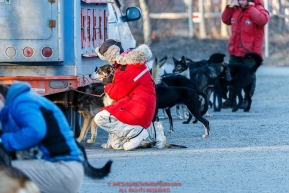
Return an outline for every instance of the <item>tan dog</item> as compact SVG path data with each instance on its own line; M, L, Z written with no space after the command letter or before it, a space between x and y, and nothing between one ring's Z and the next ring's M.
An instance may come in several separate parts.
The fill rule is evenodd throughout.
M91 84L77 89L81 92L76 92L75 99L75 103L77 107L77 112L82 115L83 119L83 123L82 125L80 134L77 140L79 142L81 142L86 136L88 132L88 131L90 127L91 132L90 139L87 139L86 143L92 144L94 143L97 136L97 126L93 119L95 116L100 110L100 109L104 107L103 101L104 95L104 85L101 83L93 83Z
M11 158L1 142L0 143L0 193L22 193L20 192L27 193L40 193L39 189L34 182L33 182L21 171L11 166Z

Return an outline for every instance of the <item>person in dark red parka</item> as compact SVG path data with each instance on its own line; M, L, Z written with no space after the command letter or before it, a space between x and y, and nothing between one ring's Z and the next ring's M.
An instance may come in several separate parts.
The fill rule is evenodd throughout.
M116 102L104 108L95 116L94 120L99 127L109 132L109 137L108 142L105 146L111 145L112 148L117 149L132 150L139 146L141 142L149 136L147 129L151 129L156 106L156 97L155 86L148 68L145 62L150 59L152 55L151 51L148 46L142 45L132 50L128 50L124 51L121 44L118 40L109 39L104 42L101 47L96 48L96 52L100 59L106 60L114 66L115 72L113 82L106 85L105 87L105 91L108 96ZM159 145L157 140L157 147L162 148L165 144L165 140L160 140ZM163 131L159 131L164 135ZM155 134L159 134L157 130Z
M254 59L249 58L243 61L242 57L249 52L257 52L262 58L262 50L264 35L264 26L268 23L269 19L269 12L264 8L262 4L262 0L234 0L229 6L228 4L222 14L222 21L227 25L231 25L232 34L229 40L228 45L228 52L230 56L229 63L243 63L249 67L252 67L255 63ZM236 96L234 92L234 88L229 87L229 98L222 104L222 108L233 108L236 104ZM256 85L256 77L254 73L254 83L251 92L251 96L253 96ZM242 105L244 109L247 105L247 101L244 101Z

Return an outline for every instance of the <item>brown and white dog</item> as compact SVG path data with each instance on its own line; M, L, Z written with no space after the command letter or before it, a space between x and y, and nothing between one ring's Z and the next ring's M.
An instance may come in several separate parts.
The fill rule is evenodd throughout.
M40 193L40 191L36 184L29 179L23 172L16 168L12 167L11 162L11 158L9 154L6 150L1 142L0 143L0 193L19 193L23 192L24 193Z
M80 142L85 138L90 127L91 133L91 137L86 142L89 144L93 144L97 136L97 126L93 119L100 109L113 103L114 101L104 92L104 88L106 84L112 82L114 74L114 68L109 64L105 65L100 67L96 67L95 71L89 75L90 79L97 80L101 81L101 83L94 83L78 89L82 93L77 93L77 97L73 97L77 100L75 103L77 107L77 111L81 114L83 118L83 122L80 134L76 141Z
M91 131L90 139L86 139L88 144L92 144L94 143L97 136L97 126L93 119L95 116L100 110L100 109L104 107L103 101L104 97L104 85L101 83L93 83L91 84L77 89L81 92L76 92L74 98L74 103L77 109L75 109L78 113L82 115L83 119L83 123L81 129L80 135L77 139L78 142L80 142L84 139L85 139L87 132L88 134L89 127Z

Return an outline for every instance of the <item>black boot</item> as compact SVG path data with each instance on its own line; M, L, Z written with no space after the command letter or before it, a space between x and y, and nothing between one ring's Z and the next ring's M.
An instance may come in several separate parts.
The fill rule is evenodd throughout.
M247 108L248 104L248 101L247 100L243 100L243 101L239 108L242 109L243 109Z
M236 100L236 95L232 90L230 91L229 92L229 97L226 101L222 103L222 108L232 108L236 106L237 105Z
M246 98L242 103L240 107L240 109L246 109L248 105L248 101ZM254 94L254 92L252 89L250 92L250 96L251 98Z

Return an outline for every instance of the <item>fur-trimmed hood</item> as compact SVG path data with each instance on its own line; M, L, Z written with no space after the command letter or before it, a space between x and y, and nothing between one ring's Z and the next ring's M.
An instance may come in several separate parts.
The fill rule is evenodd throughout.
M152 56L152 53L150 49L147 45L143 44L132 50L130 52L125 55L124 56L120 55L116 57L116 62L121 65L134 64L141 64L145 62L146 61L150 60Z
M147 61L152 58L152 53L150 49L147 45L143 44L128 52L125 51L124 53L120 54L119 47L115 45L110 46L107 50L103 55L99 52L100 47L97 47L95 50L100 59L110 61L117 61L115 62L121 65L138 64L142 64L146 61Z

